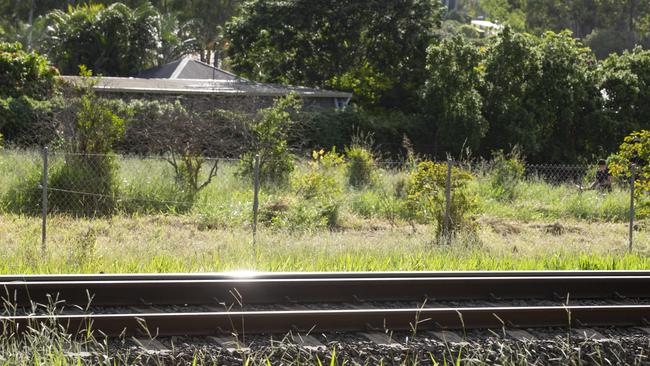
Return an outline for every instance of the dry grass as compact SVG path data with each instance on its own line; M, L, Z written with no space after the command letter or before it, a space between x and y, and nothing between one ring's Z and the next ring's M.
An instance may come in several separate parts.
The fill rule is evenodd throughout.
M625 254L627 243L627 227L620 223L593 223L581 221L545 222L522 222L484 217L479 218L477 235L461 235L449 246L432 243L434 235L430 227L420 225L414 233L410 225L393 228L379 221L368 222L353 229L336 231L320 230L296 232L262 228L254 246L249 228L210 228L199 218L163 215L136 217L116 216L112 218L87 220L56 216L50 218L48 248L45 256L40 253L40 222L38 218L4 214L0 219L0 249L4 253L0 273L163 272L243 270L287 271L435 270L506 269L633 269L650 268L650 236L645 229L637 233L635 250L632 255Z
M481 224L481 239L484 244L484 248L498 252L510 251L521 255L552 254L561 252L612 255L621 255L627 251L629 226L625 223L589 222L573 220L553 221L544 222L540 221L524 223L513 220L488 218L484 217L479 220ZM643 255L650 255L650 234L641 224L634 233L634 252Z

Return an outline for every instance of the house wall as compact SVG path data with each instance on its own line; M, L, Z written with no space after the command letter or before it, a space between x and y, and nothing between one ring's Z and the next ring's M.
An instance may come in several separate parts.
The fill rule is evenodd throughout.
M168 102L180 101L186 108L198 111L205 111L217 109L237 111L249 113L253 113L260 109L270 107L277 97L261 96L233 96L193 94L179 95L156 93L132 93L99 91L98 94L111 99L120 99L127 101L136 99L153 100ZM303 98L303 109L307 110L322 109L331 109L336 108L335 98L324 97L316 98L308 97L310 98Z

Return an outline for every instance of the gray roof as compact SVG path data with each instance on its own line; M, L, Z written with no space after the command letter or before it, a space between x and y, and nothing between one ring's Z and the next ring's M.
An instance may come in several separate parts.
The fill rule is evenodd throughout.
M188 58L183 58L157 67L141 71L134 77L149 79L205 79L232 80L242 79L236 75L203 62Z
M153 79L120 77L100 77L94 87L96 91L130 93L152 93L181 95L190 94L219 95L272 96L270 97L283 96L296 91L302 98L351 98L352 94L347 92L335 91L313 88L288 86L253 82L245 79L222 80L212 79L179 79L157 78ZM76 84L81 83L81 76L63 76L63 80Z

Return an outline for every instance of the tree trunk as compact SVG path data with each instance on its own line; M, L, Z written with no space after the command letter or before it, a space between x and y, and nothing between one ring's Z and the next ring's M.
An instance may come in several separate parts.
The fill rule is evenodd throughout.
M213 66L217 68L219 68L220 58L220 53L218 49L215 49L214 54L214 59Z
M636 4L638 0L630 0L629 3L629 12L628 25L628 29L630 32L634 32L634 21L637 4Z
M27 42L27 48L30 52L32 48L33 23L33 17L35 5L35 0L32 0L31 3L31 7L30 7L28 23L29 23L29 30Z

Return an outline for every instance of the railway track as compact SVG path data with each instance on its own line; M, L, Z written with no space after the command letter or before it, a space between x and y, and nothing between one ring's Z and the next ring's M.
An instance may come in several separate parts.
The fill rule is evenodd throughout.
M0 276L1 298L7 309L0 318L5 333L18 333L38 323L58 324L71 333L90 330L99 334L120 335L156 334L161 336L259 333L318 332L427 329L431 330L510 327L515 328L583 326L644 326L650 319L650 271L618 271L584 272L560 271L556 272L415 272L385 273L305 273L116 275ZM34 310L50 307L48 314ZM574 301L591 302L576 305Z

